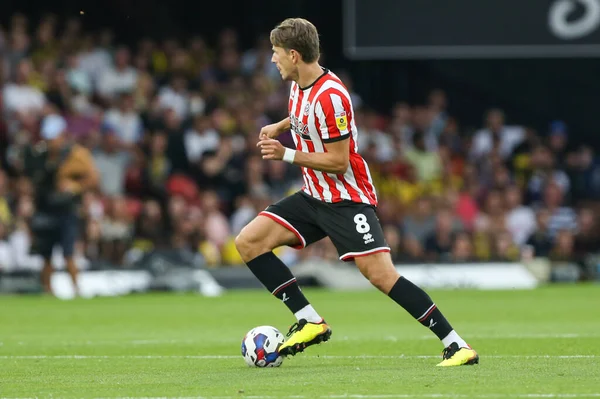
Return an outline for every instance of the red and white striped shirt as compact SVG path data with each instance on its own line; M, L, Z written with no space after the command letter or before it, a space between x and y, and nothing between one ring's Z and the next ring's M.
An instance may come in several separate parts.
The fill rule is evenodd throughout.
M302 167L304 182L303 191L314 198L331 203L339 202L343 200L350 200L354 202L377 205L377 196L367 164L363 158L358 154L357 137L358 132L354 120L354 113L350 96L342 81L332 72L326 70L310 87L300 88L297 83L293 82L290 89L289 110L292 136L297 150L311 153L326 152L324 144L346 139L350 148L349 157L349 166L345 174L333 174Z

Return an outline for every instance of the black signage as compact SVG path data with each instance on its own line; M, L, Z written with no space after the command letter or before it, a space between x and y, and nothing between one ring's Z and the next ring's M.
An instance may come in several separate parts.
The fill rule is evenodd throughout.
M345 49L348 56L354 59L407 59L430 58L488 58L579 57L600 57L600 0L344 0L344 31Z

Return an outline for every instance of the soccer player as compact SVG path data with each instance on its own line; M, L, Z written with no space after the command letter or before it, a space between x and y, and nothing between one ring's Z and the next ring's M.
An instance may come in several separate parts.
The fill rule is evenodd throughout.
M77 278L78 273L74 258L74 251L79 232L79 208L83 192L97 186L98 176L91 153L85 147L70 144L67 135L67 124L63 117L54 113L43 118L41 125L41 136L43 141L27 147L24 156L25 174L31 178L36 188L36 213L32 221L33 240L32 245L32 252L41 255L45 261L41 274L42 287L46 293L52 294L51 277L53 272L52 255L55 246L61 246L67 270L71 277L76 296L79 292Z
M236 246L242 258L253 273L271 293L282 301L298 319L290 329L287 341L279 348L282 356L294 355L312 345L329 340L331 329L304 296L290 269L271 251L283 245L303 248L328 236L336 247L342 261L354 261L361 272L373 285L386 294L438 337L444 345L443 360L437 366L455 366L479 363L479 356L454 330L428 294L405 278L399 275L393 264L376 212L377 198L367 164L357 152L357 131L351 99L346 88L337 76L319 64L320 43L317 30L313 24L302 18L291 18L282 22L271 31L270 37L273 48L272 62L276 64L284 81L292 81L288 106L289 118L262 128L257 146L261 149L263 159L287 162L301 167L304 182L302 190L270 206L246 226L236 238ZM291 129L296 149L285 148L276 138L287 129Z

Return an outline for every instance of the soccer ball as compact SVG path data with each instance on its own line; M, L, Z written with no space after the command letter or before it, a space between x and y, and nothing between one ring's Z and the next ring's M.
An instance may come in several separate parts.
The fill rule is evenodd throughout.
M258 326L249 331L243 338L241 346L241 352L247 364L253 367L277 367L281 365L284 358L280 356L278 352L279 348L285 341L284 335L277 329L271 326Z

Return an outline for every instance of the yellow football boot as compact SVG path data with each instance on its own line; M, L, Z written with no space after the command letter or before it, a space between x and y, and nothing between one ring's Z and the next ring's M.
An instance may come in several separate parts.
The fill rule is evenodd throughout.
M279 350L279 354L282 356L293 356L297 353L302 351L309 346L329 340L332 332L329 326L328 326L323 319L320 323L312 323L308 322L304 319L301 319L291 327L287 335L289 337L287 341L283 343Z
M476 351L469 346L460 348L457 343L453 342L449 347L445 348L442 354L443 360L436 366L445 367L457 366L466 365L473 365L479 363L479 357Z

